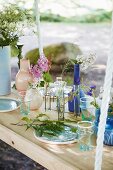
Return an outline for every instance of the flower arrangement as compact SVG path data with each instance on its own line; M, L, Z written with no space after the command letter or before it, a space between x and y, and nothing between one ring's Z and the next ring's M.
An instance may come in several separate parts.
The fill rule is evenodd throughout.
M17 6L18 5L13 4L9 4L4 6L3 6L1 10L0 8L0 46L4 46L13 45L17 44L18 40L21 35L23 35L23 29L27 20L27 14L25 14L25 11Z
M96 58L96 54L95 54L91 52L90 53L86 55L82 54L84 55L79 55L74 59L69 59L66 63L64 69L63 67L62 75L66 69L67 72L69 70L70 72L70 69L74 69L70 67L73 66L75 64L80 64L80 66L81 70L85 70L94 63L94 62Z
M84 56L86 55L78 55L75 61L75 64L81 64L81 68L82 70L86 70L87 68L93 64L96 58L96 55L93 53L89 53L89 55Z
M34 79L34 81L36 84L39 83L42 78L44 78L44 75L49 72L50 68L51 68L51 64L49 60L46 58L44 54L43 55L42 54L35 65L31 65L30 71L33 75Z
M89 87L88 85L83 85L82 83L81 87L85 92L86 94L93 97L93 100L90 104L94 106L96 110L97 109L100 109L101 108L101 104L103 92L103 87L100 88L100 93L98 97L96 97L95 93L96 87L97 86L93 85ZM113 89L111 89L110 99L109 104L108 112L108 116L112 116L111 115L113 116Z

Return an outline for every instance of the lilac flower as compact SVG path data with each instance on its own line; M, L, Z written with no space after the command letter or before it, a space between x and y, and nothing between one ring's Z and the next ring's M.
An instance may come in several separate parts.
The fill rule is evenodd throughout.
M38 62L37 62L39 66L42 71L43 72L47 72L49 69L48 60L45 56L41 56L38 60Z
M37 63L36 65L32 66L31 65L31 70L30 70L34 77L34 78L38 78L38 79L42 77L42 72L39 67Z
M38 58L37 64L33 65L31 65L30 71L33 75L34 79L35 82L39 82L42 77L43 77L43 73L49 71L50 67L50 63L48 59L43 55L45 54L42 54L39 59Z

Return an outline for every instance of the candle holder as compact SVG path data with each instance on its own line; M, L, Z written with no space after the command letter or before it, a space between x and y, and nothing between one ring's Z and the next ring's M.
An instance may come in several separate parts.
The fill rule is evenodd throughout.
M53 94L51 92L49 88L50 87L45 87L44 97L44 101L45 105L44 103L45 107L45 111L48 110L52 110L52 102L54 102L56 98L57 97Z
M65 104L65 98L64 87L66 86L66 82L64 80L63 82L61 77L57 77L55 82L54 82L53 86L49 87L46 87L44 91L45 111L48 110L56 110L58 114L58 120L64 120ZM54 102L56 102L56 106L55 104Z
M50 110L51 110L51 101L52 99L50 93L46 93L44 96L45 106L45 112L47 109ZM47 108L47 104L49 104L48 108Z
M60 89L59 91L59 95L57 97L57 106L58 116L58 120L59 120L63 121L64 119L65 105L64 93L63 89Z

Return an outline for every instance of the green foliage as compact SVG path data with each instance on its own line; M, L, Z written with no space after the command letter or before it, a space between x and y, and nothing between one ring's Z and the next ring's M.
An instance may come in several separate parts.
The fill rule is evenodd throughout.
M65 72L69 72L73 70L75 64L82 64L82 62L76 59L69 59L65 64L63 69L62 72L62 78L64 73Z
M61 44L50 45L46 47L44 47L44 53L47 58L51 58L52 64L56 63L56 58L57 60L56 56L57 56L61 53L65 52L65 47L63 43ZM39 52L38 48L36 49L34 49L28 52L25 57L30 60L31 65L32 64L36 64L39 57Z
M44 81L48 83L53 81L51 74L48 72L47 72L43 74L43 77Z
M96 109L99 109L100 108L96 100L95 91L95 89L92 89L92 92L93 101L89 104L93 105ZM81 89L86 93L91 90L91 89L88 85L84 85L82 82L81 87ZM82 79L82 81L83 81L83 80Z
M113 116L113 103L110 103L109 106L108 112L108 116Z
M90 13L86 15L76 16L71 17L69 18L70 17L67 18L57 14L54 14L50 11L42 13L41 14L41 21L52 22L61 22L82 23L90 23L107 22L111 22L111 12L107 11L103 9L100 9L94 10L86 6L82 5L81 4L81 3L75 1L77 0L71 0L73 7L72 5L72 9L74 6L75 11L77 8L81 8L88 9ZM24 8L24 13L25 13L28 19L32 16L32 20L36 20L34 15L32 7L30 8L32 9L30 9L25 10ZM19 1L21 0L15 0L18 5L23 7L25 5L25 1L23 0ZM61 3L62 5L62 2Z
M19 23L22 17L23 16L19 13L21 12L18 12L18 8L16 6L12 6L12 5L10 6L6 6L2 9L0 17L0 46L5 46L9 45L13 43L13 44L17 44L16 43L18 40L18 34L16 33L17 29L17 27L18 21Z
M50 13L41 13L41 18L40 16L41 20L41 21L52 22L65 22L67 19L66 18L59 15L54 14Z
M64 120L66 121L50 120L49 117L47 115L40 113L42 114L39 114L36 118L32 119L31 119L27 117L23 117L22 120L22 121L26 123L20 123L20 122L16 124L12 124L15 125L22 126L26 126L26 130L30 128L33 128L38 136L42 136L43 134L51 136L56 136L65 129L64 128L64 127L66 123L73 123L73 122L75 123L76 121L72 121L68 119ZM71 130L71 131L75 133L77 129L76 127L70 126Z
M19 53L19 51L17 45L15 44L16 45L11 45L11 57L14 57L18 55Z
M38 135L39 136L43 136L41 135L45 134L53 136L57 136L60 132L64 130L64 124L61 122L53 122L55 123L51 122L53 121L47 120L44 122L45 123L39 126L33 126L33 127L37 133Z
M34 64L32 65L36 64L39 57L39 50L37 49L33 49L35 50L32 50L28 52L27 53L25 57L26 58L30 60L30 64Z
M90 104L92 105L97 109L101 108L100 107L97 102L96 100L95 91L96 90L92 89L92 94L93 100Z
M64 77L64 81L68 82L67 83L67 85L72 85L73 83L73 78L70 76L68 75Z
M85 23L94 23L107 22L111 22L111 19L112 13L104 10L97 10L91 13L92 14L85 15L81 17L78 17L78 21L76 22Z
M98 9L100 10L95 10L91 12L90 13L85 15L79 16L76 17L76 16L68 18L60 16L61 15L57 15L47 12L49 13L42 13L41 15L41 19L42 21L51 22L62 22L77 23L93 23L106 22L110 22L111 20L111 12L103 10L104 9Z
M96 101L93 101L89 104L93 105L96 109L99 109L100 108Z
M12 46L16 45L18 40L21 35L23 35L22 31L24 26L24 23L26 19L26 15L24 10L18 7L17 5L13 4L7 4L9 5L5 5L0 11L0 46L14 45Z

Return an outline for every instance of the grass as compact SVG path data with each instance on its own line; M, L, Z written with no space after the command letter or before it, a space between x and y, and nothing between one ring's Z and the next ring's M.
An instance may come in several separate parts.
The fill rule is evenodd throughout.
M65 22L69 23L67 22L76 23L98 23L107 22L111 22L112 14L113 13L103 10L97 10L93 11L89 14L81 16L73 17L68 18L58 15L57 15L50 13L41 13L41 21L52 22Z

